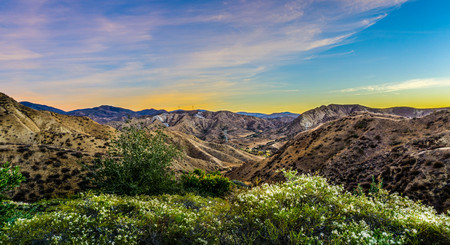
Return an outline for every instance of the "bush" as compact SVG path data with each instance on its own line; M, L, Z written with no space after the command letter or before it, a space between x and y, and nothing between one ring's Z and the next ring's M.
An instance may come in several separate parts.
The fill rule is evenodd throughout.
M181 183L184 189L187 191L193 192L202 195L217 197L222 197L230 191L233 184L228 178L222 176L218 171L205 174L204 170L196 169L193 172L184 174L181 177Z
M173 159L179 155L179 151L174 146L167 143L167 136L161 131L149 132L139 128L125 128L118 138L111 142L108 153L103 159L97 159L91 167L87 167L92 176L88 178L92 183L102 191L107 193L133 195L146 194L150 195L173 192L176 188L176 183L173 172L170 168Z
M46 208L58 206L62 201L57 199L53 199L50 201L44 200L34 203L28 203L9 201L4 201L0 203L0 228L7 224L13 224L16 220L21 219L30 219L39 212L43 212L48 209Z
M5 197L3 196L5 192L9 191L19 186L21 182L25 180L25 177L20 173L20 169L19 166L12 167L11 168L10 163L6 162L1 168L0 166L0 200Z
M292 172L286 172L287 182L275 184L266 184L238 193L226 200L220 198L202 197L191 194L184 195L138 196L133 197L103 194L99 195L88 194L78 199L67 201L51 212L39 213L31 219L18 219L13 223L6 224L0 231L0 244L177 244L414 244L450 244L450 216L446 214L436 214L434 209L395 194L391 195L381 188L376 195L367 195L356 196L344 191L342 186L329 185L324 178L317 176L297 175Z

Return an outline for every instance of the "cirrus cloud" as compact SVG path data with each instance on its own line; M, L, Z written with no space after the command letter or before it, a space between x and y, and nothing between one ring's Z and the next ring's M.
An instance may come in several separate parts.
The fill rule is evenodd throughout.
M398 83L390 83L374 85L364 86L339 90L339 92L346 93L364 92L375 93L382 93L402 91L405 90L420 89L436 87L450 87L450 78L429 78L427 79L415 79L402 82Z
M272 88L276 86L277 91L292 90L292 88L251 79L256 76L275 68L315 56L315 52L347 43L351 37L385 17L394 8L401 6L406 0L369 0L361 1L339 0L257 0L253 1L237 0L215 1L97 1L93 1L19 0L6 0L1 3L6 8L0 8L0 43L6 44L0 47L0 82L5 89L17 95L24 89L50 97L69 88L74 91L91 89L100 94L107 90L110 98L121 94L124 89L139 91L136 96L167 90L182 92L188 87L197 88L203 87L211 90L202 89L203 94L214 94L215 98L225 97L240 90L249 91L255 87ZM63 102L71 101L75 104L83 95L68 93ZM206 86L209 84L228 84L227 88L217 91L218 86ZM23 60L23 64L16 63Z

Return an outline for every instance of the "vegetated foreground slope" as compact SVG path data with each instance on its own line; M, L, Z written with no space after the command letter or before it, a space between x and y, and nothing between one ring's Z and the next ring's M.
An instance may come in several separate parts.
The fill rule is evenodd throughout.
M287 172L288 181L271 185L264 185L237 192L226 200L219 198L206 198L194 195L126 196L85 194L76 199L66 200L46 211L10 222L0 223L1 234L0 243L7 244L103 244L278 244L450 244L450 216L446 214L436 214L434 209L397 195L388 195L384 189L368 196L362 195L357 196L343 191L342 187L329 185L324 178L317 176L297 176ZM11 206L18 206L23 210L31 210L34 205L7 203Z
M421 118L408 119L403 117L366 113L350 116L324 124L318 128L303 132L288 142L276 153L270 158L257 163L245 164L228 173L228 177L249 181L257 177L261 178L265 181L274 181L279 180L283 177L275 171L284 168L298 170L303 173L317 173L326 177L334 183L343 184L349 190L354 190L359 183L365 188L369 188L373 175L377 181L382 180L385 188L390 191L398 192L433 206L440 211L449 210L450 206L450 111L442 110Z

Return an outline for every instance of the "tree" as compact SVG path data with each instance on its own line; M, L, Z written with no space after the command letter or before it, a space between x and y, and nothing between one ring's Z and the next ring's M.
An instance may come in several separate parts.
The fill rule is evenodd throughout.
M174 146L167 143L167 136L161 131L149 132L145 130L132 127L125 129L116 139L111 142L107 155L102 159L97 159L91 169L91 182L104 192L108 193L132 195L147 194L160 194L174 191L176 184L174 174L170 167L174 158L178 156L179 152Z
M10 163L7 162L0 167L0 198L2 198L5 192L9 191L19 186L21 182L25 180L25 177L20 173L20 169L19 166L11 167Z

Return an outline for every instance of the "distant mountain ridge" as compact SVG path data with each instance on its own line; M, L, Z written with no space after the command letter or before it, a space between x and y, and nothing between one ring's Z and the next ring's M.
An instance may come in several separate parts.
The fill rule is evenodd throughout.
M69 111L65 111L52 107L44 105L32 103L33 102L20 102L21 104L36 110L42 110L55 112L61 114L76 116L86 116L97 122L102 124L106 123L110 121L117 121L124 120L131 117L150 116L159 115L157 114L167 113L167 110L146 109L139 111L135 111L128 109L106 105L102 105L97 107L90 108L80 109Z
M146 109L138 111L134 111L129 109L107 105L103 105L96 107L90 108L78 109L70 111L66 111L53 107L45 105L33 103L27 101L19 102L26 106L36 110L42 110L49 111L61 114L77 116L86 116L97 122L104 124L113 121L122 121L126 119L134 117L149 116L154 116L159 115L165 113L187 113L191 110L181 110L167 111L163 109L159 110L155 109ZM291 118L297 118L300 114L288 112L273 113L271 114L256 113L237 112L236 114L256 117L266 119ZM193 110L191 111L208 112L207 110Z
M65 115L69 113L65 111L57 108L45 105L39 104L34 103L26 101L23 101L19 103L30 108L41 111L49 111Z
M241 112L237 112L236 114L251 116L267 119L272 119L284 117L288 117L297 118L300 114L288 112L282 112L269 114L259 113Z

